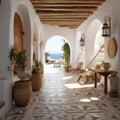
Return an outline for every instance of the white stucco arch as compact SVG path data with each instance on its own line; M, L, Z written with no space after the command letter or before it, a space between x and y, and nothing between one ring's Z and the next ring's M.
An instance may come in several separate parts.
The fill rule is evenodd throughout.
M47 42L48 41L54 37L56 36L61 38L62 39L66 41L64 42L67 42L70 48L70 64L72 60L72 50L71 46L70 41L63 36L59 35L54 35L49 38L48 39L48 40L46 40L44 46L44 50L43 50L45 53L45 47L47 43ZM44 57L44 54L43 55ZM44 60L45 62L45 59Z
M94 50L95 40L97 32L99 29L101 25L101 21L98 19L94 19L89 25L87 29L85 39L86 37L85 42L85 55L86 53L85 60L85 66L87 66L94 56Z
M70 47L71 56L70 61L71 64L74 63L75 59L75 50L76 40L75 36L76 32L75 29L63 28L61 28L57 26L44 25L43 28L44 41L44 45L47 41L47 40L53 36L57 35L60 36L64 37L67 41Z
M23 33L24 31L23 40L23 48L26 49L27 52L29 56L28 57L28 64L27 68L30 69L31 67L31 26L29 13L27 7L23 4L19 4L16 10L16 11L20 16L22 21L23 27Z

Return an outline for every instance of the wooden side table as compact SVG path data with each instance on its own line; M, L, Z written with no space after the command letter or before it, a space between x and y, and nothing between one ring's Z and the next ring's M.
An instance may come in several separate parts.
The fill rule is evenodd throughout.
M103 76L104 76L104 93L107 94L107 78L109 74L110 76L111 72L112 71L106 71L102 70L95 72ZM96 78L97 78L97 77L96 76Z
M104 93L107 94L107 82L108 80L107 79L109 75L113 72L116 72L112 70L110 70L106 71L102 69L103 70L97 70L94 68L89 68L90 71L94 72L95 79L94 80L94 87L97 88L97 74L99 74L103 76L104 78Z

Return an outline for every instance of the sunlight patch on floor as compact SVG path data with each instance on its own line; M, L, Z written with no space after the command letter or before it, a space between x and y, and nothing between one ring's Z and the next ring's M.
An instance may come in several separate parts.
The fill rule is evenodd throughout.
M83 99L80 99L80 102L91 102L91 100L87 98Z
M63 80L67 80L73 78L72 76L67 76L62 78Z
M70 89L81 88L82 88L84 87L77 83L70 83L68 84L64 84L64 86Z
M70 89L83 88L87 88L94 87L94 84L80 85L82 84L76 83L67 83L69 84L64 84L64 86Z
M90 99L93 101L96 101L101 100L97 97L91 97Z
M86 98L80 99L80 102L89 102L101 100L99 98L95 97L89 97L91 98Z

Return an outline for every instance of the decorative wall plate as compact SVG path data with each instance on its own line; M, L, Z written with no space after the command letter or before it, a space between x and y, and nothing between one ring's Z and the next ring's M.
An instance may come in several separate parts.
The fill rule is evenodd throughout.
M114 58L116 54L117 50L117 46L116 42L114 38L110 38L107 45L107 50L109 58Z

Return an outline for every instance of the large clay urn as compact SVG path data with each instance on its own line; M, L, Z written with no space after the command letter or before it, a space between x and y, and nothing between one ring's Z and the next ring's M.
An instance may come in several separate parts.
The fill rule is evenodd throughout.
M23 107L27 105L30 99L32 94L32 90L31 81L30 80L28 81L17 81L14 83L13 90L13 99L15 103L15 105L19 107Z
M31 80L32 86L32 90L34 91L38 91L42 86L42 77L43 75L39 73L34 74L36 73L32 74Z

